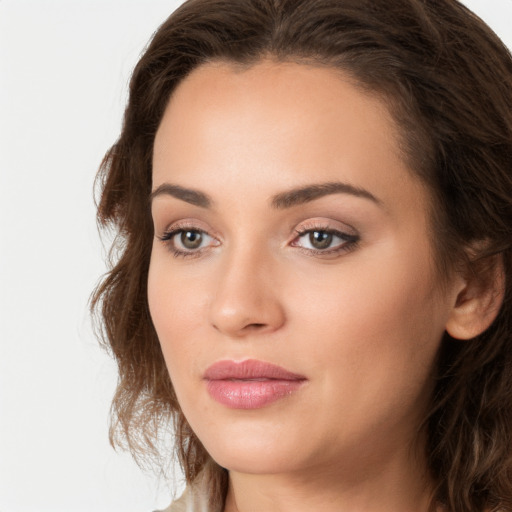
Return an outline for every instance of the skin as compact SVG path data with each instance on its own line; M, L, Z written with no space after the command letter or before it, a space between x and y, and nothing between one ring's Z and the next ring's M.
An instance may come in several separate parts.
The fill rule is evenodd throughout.
M175 90L157 133L154 148L152 212L155 230L148 284L149 307L175 390L187 420L214 460L231 472L226 511L369 511L427 511L431 487L423 455L423 441L417 430L430 395L432 366L441 340L464 284L457 275L442 284L433 263L432 235L429 225L429 193L411 171L399 151L397 129L384 103L356 87L348 78L331 69L265 61L243 71L226 63L208 64L193 71ZM256 359L276 364L308 379L298 392L256 410L230 409L210 398L202 375L211 364L223 359L235 360ZM341 191L291 206L275 208L273 197L298 187L337 182L367 191L367 197ZM349 235L348 239L334 237L328 249L316 250L309 239L310 231L335 230ZM165 183L208 194L211 204L190 204L191 195L179 198ZM178 229L197 237L198 230L204 233L197 249L183 247L180 232L164 241L167 232Z

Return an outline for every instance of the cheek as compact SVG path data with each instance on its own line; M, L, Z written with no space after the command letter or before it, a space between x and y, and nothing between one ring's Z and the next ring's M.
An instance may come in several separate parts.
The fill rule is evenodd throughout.
M199 279L184 277L170 269L165 258L152 258L149 270L148 281L148 303L151 316L173 384L181 373L193 373L193 366L200 348L196 346L193 340L197 340L201 337L193 335L204 325L206 319L205 315L207 298L204 287Z
M377 254L358 259L354 257L338 275L308 277L294 282L294 289L287 295L294 301L290 308L293 313L292 323L301 325L299 343L327 387L348 388L363 403L383 396L387 401L392 394L398 400L417 395L426 384L443 332L446 319L446 308L434 287L428 250L410 255L381 247ZM299 301L300 296L309 298Z

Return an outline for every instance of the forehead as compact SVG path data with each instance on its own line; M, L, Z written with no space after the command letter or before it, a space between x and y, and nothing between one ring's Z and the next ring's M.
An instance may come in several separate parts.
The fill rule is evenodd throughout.
M321 181L341 181L375 191L377 197L399 188L404 196L403 180L416 182L401 155L398 129L384 102L356 85L351 78L332 68L293 63L264 61L248 68L242 68L223 62L204 65L194 70L178 86L171 97L155 139L153 159L153 188L169 180L195 189L200 184L222 192L228 184L250 186L269 195L279 190Z
M171 97L157 135L157 144L163 131L170 132L175 136L190 135L185 131L200 118L204 124L208 118L214 119L218 129L227 127L224 121L232 120L240 125L250 121L263 121L267 134L284 127L310 136L313 130L321 129L324 134L330 130L339 134L340 125L334 127L332 121L350 117L354 128L342 134L346 138L352 133L356 134L358 128L367 130L372 123L376 133L379 129L382 137L392 148L399 133L385 103L375 95L363 90L351 76L333 68L286 62L263 61L249 67L237 65L227 62L215 62L198 67L179 83ZM253 124L249 126L256 138L259 125ZM206 130L210 125L202 124ZM193 131L199 134L195 125Z

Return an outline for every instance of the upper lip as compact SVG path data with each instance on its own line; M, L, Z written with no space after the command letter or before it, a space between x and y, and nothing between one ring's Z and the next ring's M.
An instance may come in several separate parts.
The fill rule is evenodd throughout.
M228 380L232 379L241 380L266 379L273 380L305 380L304 376L289 371L277 365L257 360L250 359L245 361L222 360L213 364L205 371L204 378L207 380Z

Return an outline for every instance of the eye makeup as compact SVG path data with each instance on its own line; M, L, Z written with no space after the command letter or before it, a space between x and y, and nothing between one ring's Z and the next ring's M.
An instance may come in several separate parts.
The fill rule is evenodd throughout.
M296 247L306 253L315 256L334 256L349 252L357 247L359 240L359 236L351 234L327 227L319 225L318 227L296 229L296 236L290 244L292 247Z
M205 230L192 223L187 222L185 223L176 223L170 226L162 235L157 237L167 248L175 258L190 258L199 257L210 248L220 245L219 241Z
M333 228L328 221L309 221L294 230L293 239L286 244L301 251L308 256L327 257L332 258L354 250L357 246L360 238L351 227L344 230ZM195 223L186 221L173 224L161 235L157 237L168 249L175 258L196 258L200 257L212 249L221 245L220 240Z

